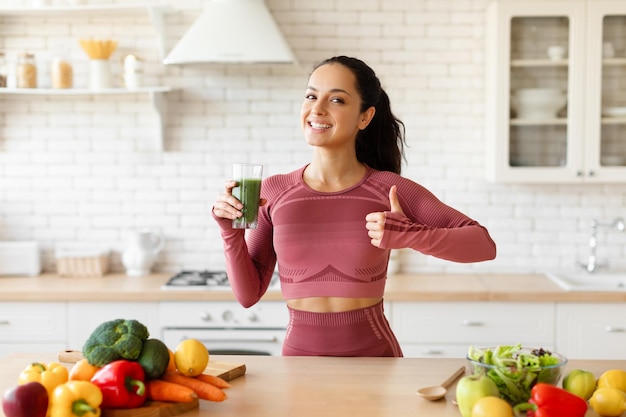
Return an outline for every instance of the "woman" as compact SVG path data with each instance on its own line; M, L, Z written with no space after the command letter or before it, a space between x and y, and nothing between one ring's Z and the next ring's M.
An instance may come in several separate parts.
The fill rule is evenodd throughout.
M291 173L271 176L263 181L261 193L262 201L257 228L244 237L244 230L231 229L231 220L241 216L242 204L231 195L235 181L227 181L224 193L219 196L213 208L213 216L218 222L224 242L228 276L235 296L244 307L257 303L267 289L277 261L281 286L290 314L282 355L371 356L402 356L402 351L383 313L383 297L390 249L408 248L454 262L474 262L494 259L496 252L495 245L485 228L456 210L444 204L423 187L400 175L404 141L404 126L391 111L388 97L372 69L358 59L338 55L316 66L310 76L301 111L301 122L306 142L314 149L311 163Z

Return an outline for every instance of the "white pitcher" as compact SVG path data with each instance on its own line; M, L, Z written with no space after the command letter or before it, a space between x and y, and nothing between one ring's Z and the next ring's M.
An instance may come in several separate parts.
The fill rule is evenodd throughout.
M160 231L143 230L131 233L129 237L127 246L122 255L122 262L126 269L127 276L142 276L150 274L151 269L159 253L164 248L164 239Z

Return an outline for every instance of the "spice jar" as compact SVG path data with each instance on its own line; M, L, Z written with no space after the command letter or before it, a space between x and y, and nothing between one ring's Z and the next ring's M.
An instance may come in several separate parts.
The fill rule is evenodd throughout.
M51 80L52 88L58 89L71 88L73 84L73 70L71 64L61 57L54 57L51 62Z
M17 88L37 88L37 69L35 61L34 55L29 53L22 53L18 55L16 71L16 80Z
M0 52L0 88L6 88L7 86L7 68L6 63L5 56L4 52Z

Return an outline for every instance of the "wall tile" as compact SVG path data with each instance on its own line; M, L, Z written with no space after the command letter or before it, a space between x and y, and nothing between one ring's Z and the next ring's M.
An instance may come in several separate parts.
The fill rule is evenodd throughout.
M311 154L300 134L299 108L311 65L333 54L355 55L367 61L376 70L391 99L394 112L406 122L408 146L404 174L428 187L435 195L487 226L498 245L497 260L473 265L455 264L403 250L400 264L406 271L503 272L534 272L570 266L588 255L589 220L596 218L607 220L626 215L626 186L520 185L490 184L484 180L483 116L485 0L322 0L314 2L298 0L266 0L300 62L294 66L206 64L162 67L156 49L155 35L147 15L74 17L35 18L0 17L0 48L5 49L12 70L17 52L28 50L37 54L40 86L50 86L48 66L52 55L65 50L74 67L76 87L87 84L87 58L76 42L81 37L112 37L121 43L111 60L113 73L119 75L118 59L125 53L136 52L145 59L146 82L174 87L166 96L165 151L156 153L152 148L157 130L155 112L145 95L113 96L0 96L0 240L37 239L43 244L46 270L54 269L52 250L57 242L95 242L113 248L113 268L121 269L119 254L131 229L159 226L168 241L156 269L172 272L184 268L223 268L223 255L219 231L209 212L229 173L232 161L262 161L267 175L290 171L307 163ZM196 18L202 6L202 0L167 1L177 11L166 16L166 46L170 49ZM603 256L626 259L626 235L604 231L598 237ZM29 6L31 2L2 0L0 7Z

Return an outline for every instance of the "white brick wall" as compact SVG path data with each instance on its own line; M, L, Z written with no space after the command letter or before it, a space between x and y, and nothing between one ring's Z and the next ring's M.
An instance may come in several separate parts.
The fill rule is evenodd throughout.
M299 132L299 108L309 69L315 62L335 54L355 55L368 61L378 73L391 98L395 113L406 122L409 146L404 174L429 187L437 196L486 225L499 246L499 258L493 262L464 266L405 252L401 257L405 271L541 271L549 267L563 267L586 258L587 224L592 217L608 220L626 213L626 185L492 185L483 180L484 9L488 0L265 0L300 61L300 66L227 65L161 66L156 48L156 38L147 15L135 14L129 16L0 18L0 47L13 62L16 52L27 50L37 53L41 87L50 85L46 69L55 51L62 51L73 61L76 86L86 85L87 61L76 40L81 37L112 37L121 42L112 62L127 52L137 52L146 59L147 83L173 86L176 90L167 95L166 141L163 153L149 150L156 136L158 122L154 110L144 95L68 97L0 96L0 240L38 240L44 245L46 270L54 269L52 249L57 242L101 243L114 249L115 268L120 270L119 252L124 248L126 232L141 227L161 227L168 241L156 268L170 272L183 268L222 268L223 262L219 233L209 214L211 206L229 172L230 162L252 160L265 163L267 175L294 169L307 162L310 154ZM202 0L166 0L178 11L166 18L168 50L192 22L202 6ZM603 233L599 235L600 255L626 259L626 234ZM0 7L15 7L20 1L2 0ZM65 0L51 0L49 4L62 5Z

